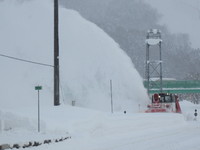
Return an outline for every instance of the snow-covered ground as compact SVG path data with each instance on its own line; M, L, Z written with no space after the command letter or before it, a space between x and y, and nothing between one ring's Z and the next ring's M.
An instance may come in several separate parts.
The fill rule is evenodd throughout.
M19 110L17 115L15 112L8 114L4 111L0 113L2 116L11 121L16 122L16 127L0 133L0 144L5 143L13 144L17 142L22 143L28 141L39 140L47 138L52 138L70 136L72 138L62 142L49 144L50 145L42 145L36 148L42 150L46 149L50 150L57 149L61 150L67 149L80 150L84 149L93 150L127 150L131 149L146 150L152 149L159 150L199 150L200 148L199 144L200 136L200 117L198 116L196 121L194 121L194 109L200 110L200 107L184 100L181 104L183 114L169 113L145 113L141 112L135 113L128 113L118 112L113 114L76 107L68 106L60 106L42 110L41 114L41 118L43 125L41 129L41 133L37 133L37 121L31 122L32 117L36 116L36 114L27 113L21 115ZM35 149L34 147L29 149Z
M199 117L194 122L194 109L200 110L200 106L192 104L186 101L181 103L183 114L167 113L157 113L151 114L143 113L144 109L142 106L148 99L141 78L128 57L111 38L95 25L85 20L76 12L62 8L60 10L60 54L61 81L63 92L62 100L64 99L61 105L56 107L53 106L52 81L52 68L32 65L1 57L0 62L1 73L0 100L0 145L3 144L25 143L29 141L40 141L44 139L53 139L63 137L72 137L62 142L42 145L38 147L34 147L29 149L53 150L57 149L84 150L131 150L135 149L142 150L148 149L159 150L199 150L200 130L200 124ZM5 54L13 56L49 64L53 64L53 16L53 4L47 0L33 0L27 1L5 0L0 2L0 51ZM44 87L40 94L40 123L41 130L39 134L37 131L37 92L33 87L39 84ZM114 114L110 113L110 91L109 82L112 78L113 84ZM71 106L71 100L76 100L76 106ZM122 113L126 110L126 114Z

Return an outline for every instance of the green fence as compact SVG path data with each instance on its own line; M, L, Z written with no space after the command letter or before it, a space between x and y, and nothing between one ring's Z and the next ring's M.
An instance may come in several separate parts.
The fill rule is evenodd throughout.
M163 92L166 93L200 93L200 80L178 80L180 81L174 80L168 80L170 81L165 80L163 81L162 82ZM150 81L150 86L149 90L150 88L150 93L159 93L160 91L156 85L159 85L160 82L158 81ZM146 89L147 87L147 81L144 81L144 85Z

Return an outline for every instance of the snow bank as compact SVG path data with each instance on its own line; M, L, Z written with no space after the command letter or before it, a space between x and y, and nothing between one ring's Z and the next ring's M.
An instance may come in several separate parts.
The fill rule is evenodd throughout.
M184 115L185 120L189 121L193 121L195 119L194 112L195 114L195 109L198 110L198 115L196 119L199 120L199 115L200 105L194 104L192 102L185 100L183 101L181 101L180 104L182 110L182 114Z
M115 111L122 111L126 109L128 111L138 111L138 104L143 104L147 99L146 91L143 86L141 78L129 58L109 36L95 25L82 18L77 12L60 8L60 57L61 91L61 101L71 105L72 101L76 101L76 106L92 108L106 111L110 111L110 79L113 83L113 98ZM53 65L53 4L47 0L33 0L27 1L7 0L0 2L0 16L1 20L0 25L0 45L1 53L29 60L36 61ZM53 68L49 67L39 66L32 64L25 63L1 57L0 61L1 75L1 88L0 86L1 96L0 102L1 104L0 109L7 108L24 110L24 112L32 111L37 113L37 91L35 91L34 86L42 84L43 88L40 93L41 105L43 107L53 105Z

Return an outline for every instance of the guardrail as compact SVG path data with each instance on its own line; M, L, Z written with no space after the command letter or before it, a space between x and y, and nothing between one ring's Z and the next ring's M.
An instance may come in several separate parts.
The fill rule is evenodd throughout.
M181 93L200 93L200 80L163 80L162 83L162 90L163 88L162 92L167 93L178 93L176 94ZM158 81L150 81L149 86L149 92L152 93L159 93L160 91L158 86L160 82ZM148 82L146 81L143 82L145 88L147 88Z

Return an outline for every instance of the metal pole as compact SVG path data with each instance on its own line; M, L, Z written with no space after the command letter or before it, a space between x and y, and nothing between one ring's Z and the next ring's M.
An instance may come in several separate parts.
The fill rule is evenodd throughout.
M56 106L60 105L59 96L59 20L57 19L59 19L58 15L59 17L58 10L58 0L54 0L54 106Z
M150 88L149 86L150 82L149 84L150 80L149 76L150 78L149 71L149 45L147 42L146 47L146 72L147 86L147 91L148 95L150 91L149 87Z
M110 80L110 92L111 96L110 94L111 98L111 113L113 113L113 104L112 91L112 80Z
M160 91L162 94L162 59L161 46L161 42L159 42L159 46L160 56Z
M40 106L39 93L39 89L38 91L38 132L40 132Z

